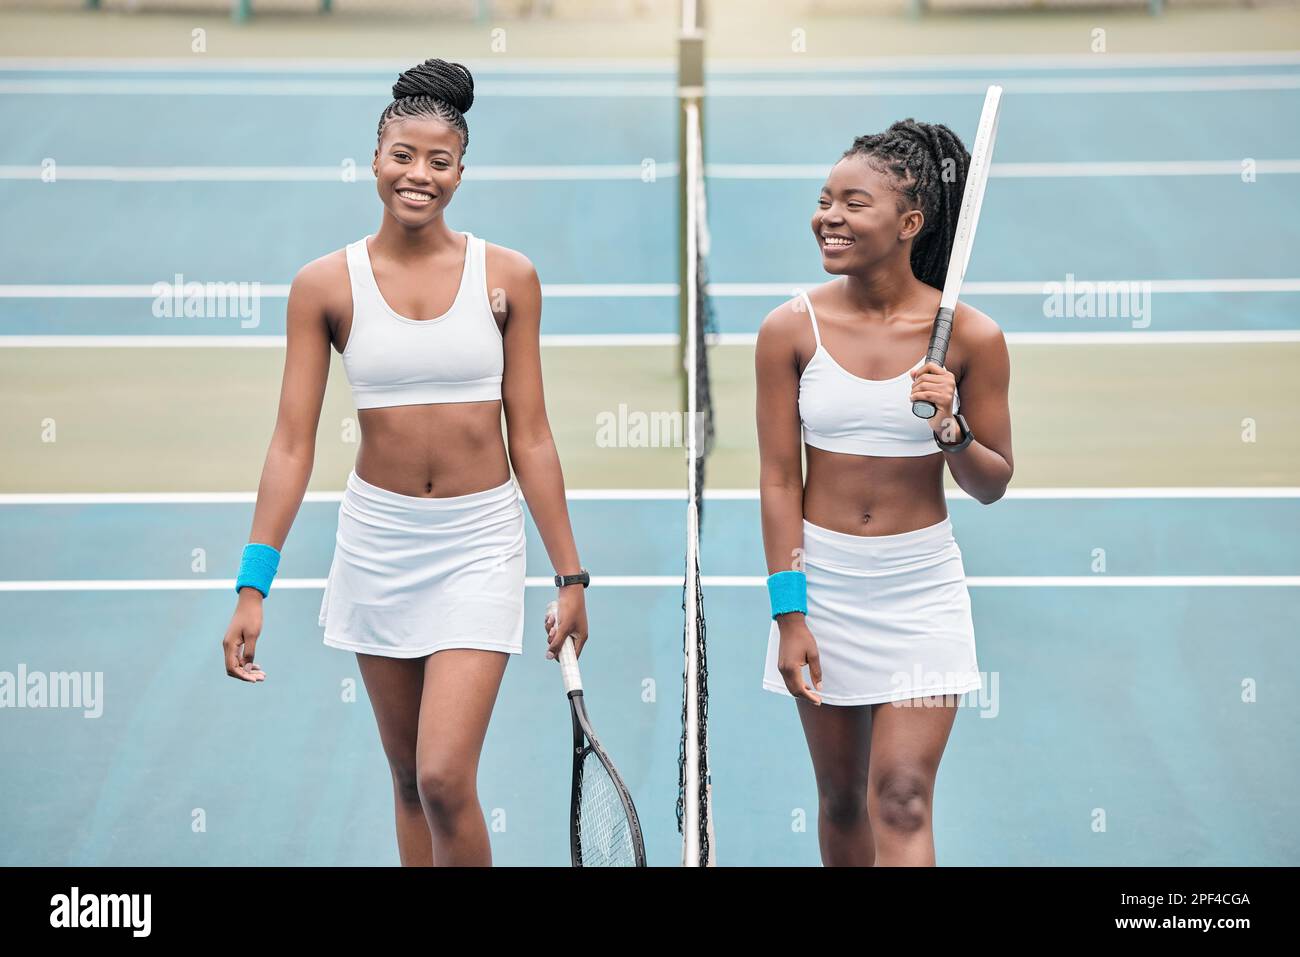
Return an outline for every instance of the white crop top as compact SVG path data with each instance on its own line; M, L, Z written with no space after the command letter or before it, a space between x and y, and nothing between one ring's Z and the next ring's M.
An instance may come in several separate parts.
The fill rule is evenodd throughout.
M930 422L913 415L910 398L912 387L911 370L888 380L865 379L850 373L836 362L822 344L813 307L807 294L801 291L801 296L811 318L817 348L800 376L798 404L805 445L835 452L882 457L903 457L929 455L939 452ZM954 396L954 412L959 411L960 399ZM925 364L923 356L912 368Z
M492 312L486 288L485 241L466 232L465 259L456 296L446 314L431 320L414 320L398 314L384 300L374 275L367 244L368 236L345 247L353 304L352 324L342 358L357 409L422 404L500 400L504 362L503 339Z

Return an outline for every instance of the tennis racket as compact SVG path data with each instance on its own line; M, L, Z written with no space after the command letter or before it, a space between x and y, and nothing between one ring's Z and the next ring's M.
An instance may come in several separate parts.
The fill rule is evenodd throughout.
M570 818L571 857L574 867L607 866L646 866L644 842L637 813L627 788L596 736L587 713L576 652L572 638L566 635L560 650L559 660L566 692L571 708L573 736L573 761ZM551 602L547 609L548 633L557 612L557 602Z
M1001 86L991 85L987 91L963 190L963 195L939 308L935 321L925 360L943 366L950 339L954 312L963 279L969 260L984 194L997 130L1002 90ZM917 400L912 406L914 414L924 420L936 415L936 405L926 400Z

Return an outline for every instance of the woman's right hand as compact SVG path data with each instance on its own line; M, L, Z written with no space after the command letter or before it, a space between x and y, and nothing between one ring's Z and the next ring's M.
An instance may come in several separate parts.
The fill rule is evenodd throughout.
M780 636L778 656L778 669L790 693L797 698L804 698L817 705L821 705L821 699L817 692L822 688L822 678L819 654L815 640L807 625L805 615L796 611L778 617ZM804 683L803 668L807 664L815 690Z
M255 646L261 631L263 622L263 596L253 587L240 588L237 607L222 643L227 672L229 676L250 682L257 682L265 680L266 675L254 661Z

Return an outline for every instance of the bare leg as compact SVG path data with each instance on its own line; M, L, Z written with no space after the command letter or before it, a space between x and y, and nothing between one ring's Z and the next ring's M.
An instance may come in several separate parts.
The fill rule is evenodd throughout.
M960 696L934 696L897 703L873 705L872 761L868 782L870 812L879 866L934 866L936 862L932 826L933 793L938 767L954 721Z
M430 866L433 862L431 835L419 796L416 760L420 705L424 680L424 658L403 659L357 653L357 659L376 718L383 747L392 773L399 858L402 866Z
M480 752L509 655L503 652L466 649L449 649L435 653L424 660L424 685L420 708L416 764L419 795L432 835L433 857L438 865L491 865L491 852L486 825L478 799L476 782Z
M872 710L870 706L850 706L814 705L803 699L796 700L814 767L819 796L818 833L823 864L827 866L873 866L876 855L868 809L868 781L872 742Z

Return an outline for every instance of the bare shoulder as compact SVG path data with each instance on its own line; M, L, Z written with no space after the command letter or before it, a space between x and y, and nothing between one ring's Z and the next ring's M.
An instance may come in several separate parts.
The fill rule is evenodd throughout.
M987 348L1005 345L1005 338L1001 329L993 319L978 309L958 300L954 315L953 324L954 336L958 338L968 353L978 353Z
M293 279L292 288L294 292L325 306L335 306L341 298L350 299L350 281L345 249L339 249L311 261L300 268Z
M797 347L802 341L804 332L811 342L811 328L807 310L801 298L796 297L782 303L770 311L762 320L758 332L758 342L768 347Z
M537 275L536 268L530 259L522 253L511 248L485 241L485 258L486 266L493 276L499 276L506 280L527 281L534 281Z

